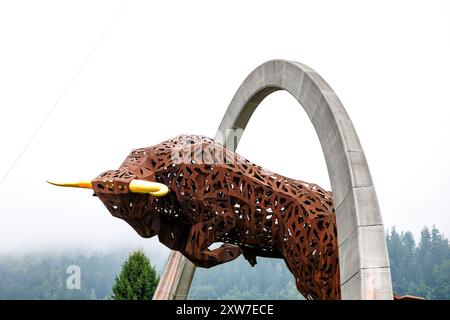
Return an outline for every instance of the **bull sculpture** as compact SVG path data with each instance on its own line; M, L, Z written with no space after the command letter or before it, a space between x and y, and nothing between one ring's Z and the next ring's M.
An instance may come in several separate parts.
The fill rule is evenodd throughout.
M213 140L203 136L181 135L154 146L133 150L117 170L106 171L93 180L70 183L52 183L61 186L92 188L113 216L124 220L141 236L147 238L157 235L161 243L172 249L180 252L197 266L208 268L233 260L242 254L253 267L256 263L256 257L283 258L294 277L299 292L308 299L340 299L338 250L336 225L332 195L315 184L292 179L274 173L252 163ZM218 241L224 244L211 251L210 246Z

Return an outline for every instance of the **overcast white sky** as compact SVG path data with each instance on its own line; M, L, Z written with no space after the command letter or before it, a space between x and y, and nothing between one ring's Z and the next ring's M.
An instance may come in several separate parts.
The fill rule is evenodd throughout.
M120 244L162 247L158 242L141 239L124 221L113 218L91 191L56 188L45 184L46 180L69 180L95 177L103 171L117 168L132 148L150 146L182 133L202 134L213 137L228 104L240 84L250 71L266 60L277 58L301 61L318 71L337 93L354 123L366 153L377 191L385 225L413 231L416 235L425 224L434 224L450 237L450 128L450 6L448 1L221 1L112 1L0 1L0 179L9 173L0 185L0 252L80 247L98 249ZM276 172L330 188L323 155L313 128L301 107L286 92L278 92L265 100L252 118L237 151L253 162ZM40 130L15 165L15 161L41 124Z

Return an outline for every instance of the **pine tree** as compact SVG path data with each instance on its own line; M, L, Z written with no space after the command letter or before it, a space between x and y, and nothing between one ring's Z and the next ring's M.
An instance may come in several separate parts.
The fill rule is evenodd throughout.
M153 266L151 265L149 260L141 250L132 252L128 258L122 266L122 269L118 277L117 276L112 290L113 294L112 298L116 300L148 300L152 299L153 294L159 281L159 278Z
M424 282L428 284L432 284L432 276L431 272L433 268L433 265L431 259L432 243L431 238L431 234L429 229L426 225L422 230L420 236L420 241L417 249L417 253L416 257L418 264L418 272L416 275L417 279Z
M391 228L391 232L386 234L386 238L390 260L390 266L392 277L394 279L394 286L397 286L397 284L402 278L401 262L402 244L400 236L397 232L395 226Z
M410 231L405 232L407 233L402 233L403 255L401 262L403 273L402 271L403 276L403 280L406 284L414 280L414 275L415 277L414 271L416 266L416 262L414 258L415 256L415 252L416 246L415 241L413 235Z

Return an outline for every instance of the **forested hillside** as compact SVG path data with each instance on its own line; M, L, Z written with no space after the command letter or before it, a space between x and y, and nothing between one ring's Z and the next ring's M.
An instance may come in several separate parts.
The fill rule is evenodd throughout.
M135 248L107 253L79 254L62 254L44 253L21 256L0 256L0 299L109 299L115 277L119 274L121 266L131 251ZM397 232L395 228L388 230L386 237L389 251L394 291L400 295L409 294L416 295L431 299L450 299L450 250L447 238L434 227L430 229L424 227L417 245L411 232ZM189 299L302 299L296 289L291 275L282 260L258 258L258 264L253 268L242 257L235 261L209 269L197 269L190 293ZM71 265L78 265L81 271L81 289L67 289L66 283L68 276L66 268ZM159 272L163 269L165 258L147 252L147 256Z
M107 297L111 292L114 278L120 271L120 267L127 255L120 253L112 254L95 254L88 256L81 254L75 256L69 257L62 255L27 255L22 257L4 256L0 258L0 299L102 299ZM69 275L66 271L69 265L79 265L81 272L81 288L71 290L67 288L66 281Z
M400 294L409 294L421 296L427 299L450 299L450 252L448 239L433 226L431 230L426 227L422 230L419 241L417 245L411 232L404 232L398 233L395 228L389 231L386 237L388 246L394 291Z

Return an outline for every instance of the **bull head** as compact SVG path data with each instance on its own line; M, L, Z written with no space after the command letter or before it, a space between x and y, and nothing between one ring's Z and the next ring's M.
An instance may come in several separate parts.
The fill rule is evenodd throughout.
M170 192L170 180L165 180L162 174L165 168L159 168L160 163L155 163L162 156L153 154L154 148L150 147L132 150L119 169L104 172L94 179L72 182L47 182L53 185L64 187L70 187L92 189L95 195L99 198L114 217L124 220L141 236L147 238L159 235L160 241L169 246L181 245L186 236L176 238L171 235L178 235L180 231L171 229L173 225L166 221L180 216L180 207L175 196L175 192ZM179 230L184 229L179 224Z

